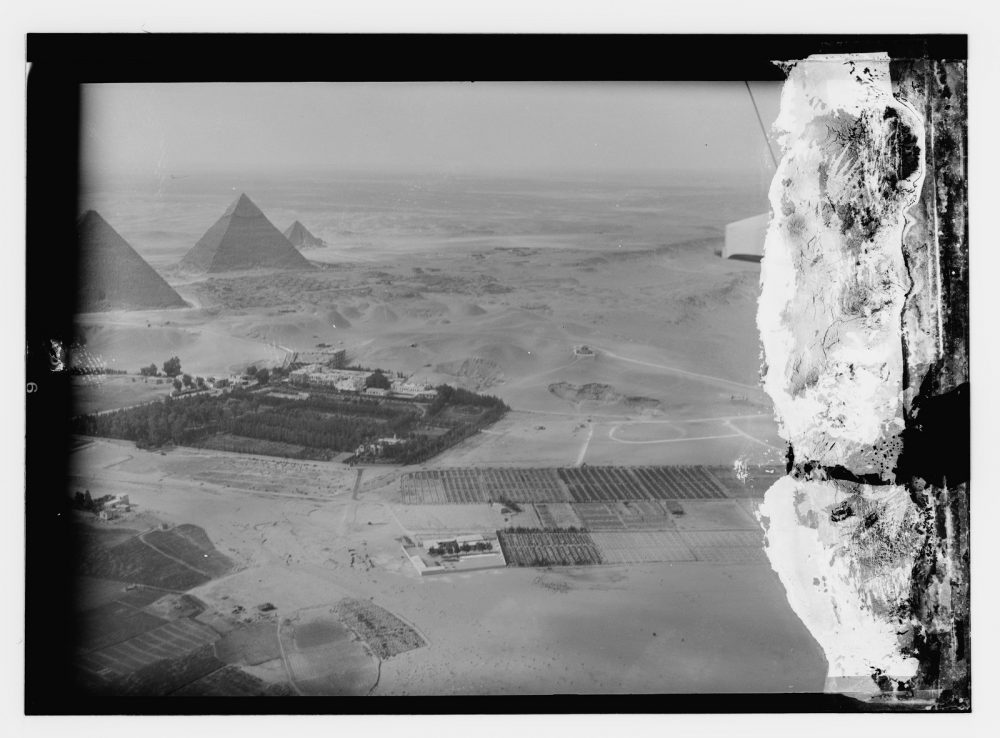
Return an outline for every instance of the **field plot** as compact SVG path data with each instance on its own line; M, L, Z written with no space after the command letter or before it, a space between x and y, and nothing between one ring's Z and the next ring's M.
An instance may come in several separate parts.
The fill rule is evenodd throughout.
M79 612L83 612L117 600L125 593L125 583L116 581L86 577L78 577L75 584L74 608Z
M567 503L536 503L534 506L541 528L580 528L585 526L574 510L574 506Z
M160 399L168 395L173 388L169 383L158 384L148 378L122 375L101 375L97 376L72 376L74 412L80 414L86 414L111 410Z
M688 545L697 548L726 547L751 547L762 548L764 535L762 530L750 530L693 531L681 531L680 534Z
M695 499L724 498L725 488L701 466L670 466L666 467L583 467L558 470L559 475L566 484L575 502L592 502L612 500Z
M148 630L137 636L82 656L81 663L87 669L96 672L106 670L119 676L124 676L162 660L179 658L217 640L219 635L207 626L189 619L182 619Z
M189 684L173 693L175 696L242 697L267 696L289 696L291 691L286 684L270 684L232 665L228 665Z
M188 524L181 524L169 530L155 530L143 535L143 541L157 550L173 558L181 560L190 567L202 572L211 579L230 572L233 564L228 558L216 550L202 528Z
M481 503L506 499L519 503L641 501L668 500L706 500L760 496L781 473L768 467L753 468L745 481L740 481L731 467L676 466L588 466L568 468L454 468L418 471L400 476L400 487L403 504Z
M643 500L581 503L535 503L535 508L542 528L584 528L588 530L669 530L677 527L669 510L672 501Z
M198 450L184 449L173 452L166 457L160 457L165 472L179 477L221 486L271 493L293 493L326 497L349 488L354 483L355 471L306 461L270 459L254 457L221 456Z
M741 503L747 500L724 499L724 500L684 501L684 514L675 517L676 528L686 531L716 531L737 530L760 531L760 525Z
M568 501L565 490L551 469L488 468L481 470L480 484L485 494L492 499L506 499L518 502Z
M502 513L500 505L475 504L453 505L402 505L394 506L394 513L399 521L406 529L424 538L433 537L438 533L443 537L453 536L459 533L492 533L499 529L510 526L539 527L538 518L531 506L526 505L520 513Z
M160 660L139 669L126 676L109 680L109 693L118 696L161 696L168 695L226 666L215 657L211 645L207 644L178 658Z
M626 527L614 510L612 504L598 502L596 503L579 503L572 506L575 512L582 522L584 527L589 530L622 530Z
M590 565L602 563L602 556L590 533L582 531L554 530L522 530L498 531L498 538L509 566L559 566Z
M130 538L124 542L109 547L101 546L87 547L80 565L81 573L89 576L135 583L177 591L184 591L200 585L229 570L232 565L228 559L216 551L203 531L196 526L185 525L165 531L153 531Z
M508 500L519 503L542 502L570 502L570 497L553 469L483 468L455 468L412 472L402 476L400 480L402 500L405 504L477 503L498 502Z
M629 501L614 503L613 509L627 530L668 530L677 527L666 503L661 501L653 500L641 501Z
M418 471L401 476L400 481L401 496L404 504L446 504L449 500L439 471Z
M681 534L671 531L634 531L624 532L603 531L592 533L595 544L599 548L603 561L610 564L696 561L696 555L685 542Z
M699 531L681 531L681 535L698 560L710 563L731 564L767 564L768 560L763 549L763 531L759 530Z
M743 547L693 547L692 549L698 561L719 564L759 564L768 565L769 561L763 548L759 548L742 546Z
M248 625L240 625L222 637L215 645L216 655L228 664L241 663L255 665L279 658L281 654L275 624L269 621L261 621Z
M344 598L334 606L333 611L340 621L366 643L379 658L385 659L426 645L424 638L410 626L388 611L368 601L349 598Z
M307 460L326 460L331 457L327 451L313 450L306 446L275 441L251 438L227 433L219 433L202 440L198 446L204 449L246 454L253 454Z
M89 610L80 616L79 625L79 647L81 651L94 651L121 642L125 641L149 630L167 624L166 620L154 616L125 603L114 601Z
M332 617L328 608L317 608L310 611L299 611L294 619L284 622L279 635L284 661L296 692L308 696L358 696L367 694L378 681L378 662L365 645L349 629Z

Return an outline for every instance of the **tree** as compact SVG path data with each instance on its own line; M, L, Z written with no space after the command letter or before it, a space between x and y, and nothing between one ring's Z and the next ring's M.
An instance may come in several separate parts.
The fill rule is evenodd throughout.
M194 382L191 375L185 373L182 378L184 386L189 388L193 386Z
M163 371L168 377L175 377L181 374L181 363L178 357L175 356L163 363Z
M270 378L270 372L266 367L261 369L256 372L256 377L258 384L263 385L268 383Z
M173 384L174 387L177 392L180 392L182 388L182 383L180 379L174 377Z
M198 376L195 380L198 389L205 389L206 385L204 377Z
M156 376L158 372L157 367L154 363L146 367L141 367L139 371L142 376Z
M387 377L379 370L376 370L366 378L365 383L367 388L378 388L387 390L391 388L391 383Z
M251 376L252 377L256 375L258 370L256 366L251 364L247 367L245 372L247 376Z

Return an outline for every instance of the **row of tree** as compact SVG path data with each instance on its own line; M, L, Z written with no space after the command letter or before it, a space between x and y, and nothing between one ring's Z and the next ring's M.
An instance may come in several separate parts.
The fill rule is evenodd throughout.
M483 395L464 389L442 384L435 388L437 394L428 409L428 416L434 416L448 406L460 405L485 408L500 409L505 413L509 408L499 397L488 395Z
M460 545L455 541L441 542L439 546L432 546L428 548L428 552L432 555L445 555L463 553L493 551L493 544L488 541L478 541L472 544L464 542Z
M224 396L193 396L180 401L172 399L103 414L84 416L73 420L73 431L80 434L132 440L140 447L158 447L168 443L196 445L207 436L221 432L258 439L338 451L353 451L360 445L379 437L394 434L405 435L419 419L417 413L379 406L370 402L337 402L321 397L301 401L278 398L236 389Z
M69 368L70 375L123 375L129 373L124 369L119 369L97 366L93 367L83 366L73 366Z
M305 399L288 399L236 388L226 395L195 395L183 400L170 399L108 413L84 416L74 419L72 429L74 433L130 440L143 448L155 448L170 443L178 445L199 445L209 437L219 433L332 451L353 451L361 446L391 435L405 439L403 443L382 445L379 452L380 458L401 463L419 463L450 447L500 419L508 408L502 401L442 385L434 402L438 412L452 405L470 403L485 410L470 416L467 422L452 421L446 433L436 436L415 432L422 421L416 407L399 403L380 403L362 397L346 398L315 394ZM174 387L204 387L204 380L186 375L175 379Z
M262 404L281 409L286 412L297 412L303 408L327 413L370 416L389 419L399 417L416 418L418 413L415 408L397 403L382 403L363 397L339 395L329 395L316 392L304 399L291 399L267 395L259 396L258 401Z
M270 412L265 411L246 414L223 422L220 427L221 431L252 438L340 451L353 451L361 444L387 432L385 426L369 419L349 416L331 416L306 410L294 413Z
M166 376L172 378L181 375L181 363L179 358L175 356L163 362L162 373ZM139 372L142 376L159 376L160 371L154 362L147 367L140 367Z

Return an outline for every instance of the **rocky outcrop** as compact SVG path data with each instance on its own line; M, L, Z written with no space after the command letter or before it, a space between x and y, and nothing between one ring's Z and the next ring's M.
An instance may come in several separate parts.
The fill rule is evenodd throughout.
M772 218L765 245L758 319L764 351L764 385L774 403L782 434L789 444L789 475L769 489L759 515L767 533L767 555L786 588L790 604L823 648L829 664L828 688L837 691L884 691L935 690L959 706L968 693L967 443L961 443L961 428L968 428L967 394L964 417L960 399L967 376L967 291L964 179L964 66L926 61L892 64L885 54L812 57L789 63L778 122L783 155L770 192ZM956 453L936 444L948 423L959 428ZM935 140L947 120L949 152ZM955 469L954 459L964 460L965 473Z

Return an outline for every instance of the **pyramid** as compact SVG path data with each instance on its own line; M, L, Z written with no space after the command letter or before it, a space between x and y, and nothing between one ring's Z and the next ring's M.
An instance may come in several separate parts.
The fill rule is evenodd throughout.
M224 272L262 268L273 269L312 269L313 267L245 194L241 195L182 259L181 267L188 270L202 272Z
M296 220L284 233L285 237L297 248L301 250L303 249L324 247L327 245L325 241L314 236L300 221Z
M186 307L187 303L179 295L95 210L89 210L79 220L77 226L79 255L78 292L78 307L81 312L93 312L113 310L135 310Z

